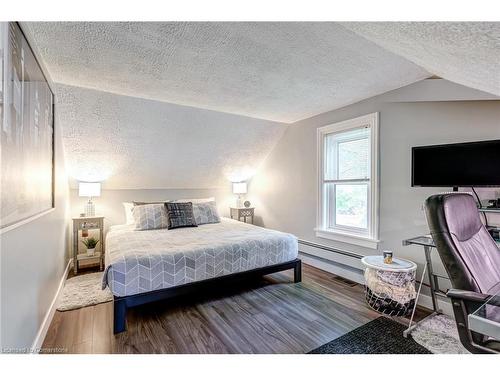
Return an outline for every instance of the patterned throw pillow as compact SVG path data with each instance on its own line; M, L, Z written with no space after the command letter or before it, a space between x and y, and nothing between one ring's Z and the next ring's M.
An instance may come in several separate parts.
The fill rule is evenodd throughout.
M134 218L135 228L137 230L146 230L168 228L168 218L166 210L164 204L147 204L145 205L138 205L134 206L132 213Z
M193 205L191 202L179 203L170 202L166 202L165 205L168 215L168 230L172 229L184 227L197 227L196 221L195 221L193 213Z
M193 212L196 224L199 225L213 223L220 223L220 218L218 213L217 206L215 201L209 201L211 202L197 203L193 203Z

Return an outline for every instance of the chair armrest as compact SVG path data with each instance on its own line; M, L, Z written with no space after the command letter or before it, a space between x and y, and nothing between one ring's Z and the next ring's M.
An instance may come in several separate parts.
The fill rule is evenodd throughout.
M487 301L491 296L486 294L479 293L471 291L462 290L458 289L451 289L446 293L447 297L454 299L462 300L470 302L476 302L483 303Z

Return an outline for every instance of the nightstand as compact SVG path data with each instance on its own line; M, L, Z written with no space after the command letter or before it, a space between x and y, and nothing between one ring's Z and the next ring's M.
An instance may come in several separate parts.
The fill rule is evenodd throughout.
M103 266L105 250L104 235L104 216L94 216L92 217L73 217L73 266L74 274L77 275L79 262L84 261L92 262L93 261L99 262L101 272L103 270ZM79 254L79 241L83 238L81 235L84 230L88 231L88 235L90 238L92 230L99 230L99 242L98 247L101 251L96 251L93 256L89 256L85 253Z
M243 218L245 223L247 222L247 218L251 218L251 222L253 225L254 221L254 207L244 207L238 208L230 207L230 215L231 219L234 219L239 221Z

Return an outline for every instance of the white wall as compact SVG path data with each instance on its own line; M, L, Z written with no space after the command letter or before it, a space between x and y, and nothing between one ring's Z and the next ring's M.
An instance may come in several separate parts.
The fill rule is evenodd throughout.
M27 351L35 345L41 345L45 331L48 327L51 309L67 267L69 235L68 225L69 215L69 193L64 151L61 134L61 128L56 105L55 114L55 156L55 208L39 217L17 227L13 226L5 228L0 233L0 349ZM41 61L36 47L28 37L31 46L39 61ZM54 85L42 63L42 68L53 90Z
M68 218L69 214L68 199L68 180L65 172L64 155L58 122L56 116L55 139L55 169L56 175L55 182L55 209L47 214L28 223L6 232L0 234L1 268L1 325L0 348L5 349L27 349L31 348L55 296L67 265L68 253Z
M411 259L421 266L424 261L422 249L415 246L402 247L401 240L428 232L422 205L426 197L444 190L437 188L411 188L410 181L411 146L493 139L500 139L500 101L484 101L394 102L393 98L398 98L398 90L389 93L337 110L319 115L291 125L252 181L249 190L252 194L249 198L255 202L259 222L267 227L290 232L303 239L363 254L371 254L379 252L315 237L317 191L316 158L316 129L325 125L374 112L380 112L380 251L384 249L392 250L396 256ZM347 277L354 267L361 268L360 261L332 255L330 264L342 268L338 263L349 263ZM421 94L419 84L415 84L415 95L411 95L412 85L399 90L407 97L416 97ZM481 189L482 198L500 196L500 190ZM440 261L436 258L437 271L444 273ZM471 98L477 97L472 92ZM305 251L313 250L302 247Z

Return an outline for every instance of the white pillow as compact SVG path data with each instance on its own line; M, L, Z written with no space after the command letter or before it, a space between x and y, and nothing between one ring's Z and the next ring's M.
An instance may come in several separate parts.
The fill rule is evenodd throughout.
M124 202L121 204L123 204L125 212L126 220L126 224L133 224L135 223L132 211L133 211L134 205L132 202Z
M180 203L192 202L193 204L198 203L202 203L215 202L215 197L211 197L207 198L200 198L184 199L180 199L174 200L171 202Z

